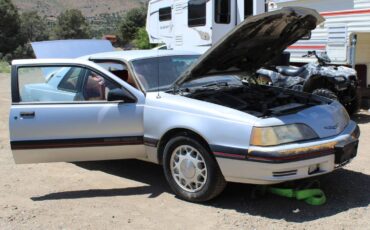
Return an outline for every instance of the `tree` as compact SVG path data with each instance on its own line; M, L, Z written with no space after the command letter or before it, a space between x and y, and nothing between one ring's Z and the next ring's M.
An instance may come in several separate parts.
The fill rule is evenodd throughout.
M136 48L141 49L148 49L152 48L152 45L150 44L148 35L146 30L145 27L141 27L143 28L139 28L137 32L134 41L133 39L133 44L134 44Z
M90 26L83 15L81 11L77 9L70 9L72 10L67 10L59 15L57 19L57 21L55 29L55 35L57 39L83 39L90 38Z
M30 43L26 43L26 44L19 46L12 52L11 59L22 59L35 58L34 52ZM4 59L9 62L12 60L10 60Z
M136 8L132 9L125 14L119 26L119 32L120 36L119 36L122 43L125 44L133 40L139 28L144 27L146 22L146 17L147 9L143 7L139 7L141 8Z
M20 20L19 15L17 9L10 0L0 0L0 51L4 56L9 53L16 49L18 46L23 44L25 42L19 37L20 29Z
M36 11L32 11L30 12L25 12L21 14L21 34L24 39L28 42L39 41L47 40L49 39L49 35L48 31L47 26L44 19L41 18Z

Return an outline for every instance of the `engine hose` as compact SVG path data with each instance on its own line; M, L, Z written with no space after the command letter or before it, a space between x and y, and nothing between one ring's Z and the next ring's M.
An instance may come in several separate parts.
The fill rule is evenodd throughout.
M298 200L302 200L306 202L307 204L316 206L325 204L326 202L326 197L323 191L320 189L314 188L316 189L306 189L298 190L283 188L268 187L267 190L269 192L276 195L289 198L295 198Z

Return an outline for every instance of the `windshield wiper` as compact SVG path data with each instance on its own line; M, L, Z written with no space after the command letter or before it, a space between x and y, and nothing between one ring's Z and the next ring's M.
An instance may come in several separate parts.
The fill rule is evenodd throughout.
M171 89L171 85L164 85L166 86L162 86L155 88L151 88L146 91L149 92L163 91L167 92L168 91Z

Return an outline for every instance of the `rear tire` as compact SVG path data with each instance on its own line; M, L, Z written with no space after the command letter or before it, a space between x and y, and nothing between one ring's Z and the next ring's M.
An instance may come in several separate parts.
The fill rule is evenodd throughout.
M311 93L313 94L324 97L334 100L338 100L338 98L336 94L330 90L325 88L318 88L320 89L316 89Z
M215 159L211 155L205 146L195 139L187 136L178 136L171 139L166 145L164 149L163 162L163 166L166 179L174 193L182 199L193 202L201 202L209 200L220 194L224 189L226 185L226 182Z

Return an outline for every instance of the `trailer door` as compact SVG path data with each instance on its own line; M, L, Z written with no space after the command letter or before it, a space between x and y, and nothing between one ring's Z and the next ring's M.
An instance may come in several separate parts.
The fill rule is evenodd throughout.
M213 9L213 18L212 20L213 24L212 39L213 44L214 44L219 40L227 33L235 27L237 23L237 13L236 2L231 0L214 0Z
M338 23L332 23L334 24L329 24L327 28L328 32L328 38L327 43L326 50L332 62L339 63L347 64L351 64L350 61L351 61L349 57L349 40L347 25Z

